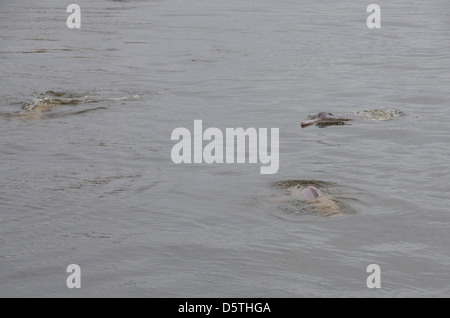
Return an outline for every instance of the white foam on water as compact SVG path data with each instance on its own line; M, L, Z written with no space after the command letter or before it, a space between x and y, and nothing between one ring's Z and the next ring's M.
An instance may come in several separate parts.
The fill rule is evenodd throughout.
M137 95L125 96L116 98L112 98L109 100L118 101L131 101L140 100L141 98L141 96L136 94Z
M371 110L364 110L356 113L364 120L369 120L386 121L398 118L404 115L404 112L400 111L401 110L389 109L375 109Z

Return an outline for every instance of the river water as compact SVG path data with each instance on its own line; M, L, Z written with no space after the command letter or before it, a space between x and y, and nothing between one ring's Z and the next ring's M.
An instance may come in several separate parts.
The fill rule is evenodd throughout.
M220 1L216 0L110 1L77 1L81 8L81 29L68 29L66 6L59 1L1 1L0 29L0 297L450 297L450 175L449 171L450 143L450 8L447 1L381 1L381 29L368 29L366 4L353 1ZM260 174L260 163L175 164L171 157L173 129L184 127L194 132L194 120L203 120L203 128L279 128L279 171L274 174ZM327 216L304 202L278 200L284 193L276 184L313 185L339 205L340 215ZM390 120L355 120L342 125L300 127L301 121L318 112L354 113L379 109L403 114ZM69 289L66 284L68 264L80 265L81 289ZM380 265L381 288L367 288L368 264Z

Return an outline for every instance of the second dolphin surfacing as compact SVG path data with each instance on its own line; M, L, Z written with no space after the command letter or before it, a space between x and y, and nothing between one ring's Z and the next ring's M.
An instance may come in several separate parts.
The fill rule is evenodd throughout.
M303 186L299 184L288 184L292 181L277 183L277 187L285 190L285 194L271 201L271 202L283 204L286 203L294 207L305 208L309 210L313 213L318 213L323 216L342 215L341 210L336 201L328 195L320 191L314 186L311 185Z
M308 116L309 120L301 121L301 127L304 128L310 126L314 124L321 128L334 125L349 125L349 121L357 120L386 121L398 118L405 115L405 113L399 110L387 108L388 109L375 109L359 111L355 113L345 114L336 114L329 112L320 112L316 114Z

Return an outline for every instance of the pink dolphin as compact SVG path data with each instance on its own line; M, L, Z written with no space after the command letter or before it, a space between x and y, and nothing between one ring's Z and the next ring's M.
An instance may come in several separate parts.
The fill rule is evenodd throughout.
M317 199L320 195L319 191L313 186L309 186L301 190L301 194L302 198L303 199L307 201L312 201Z
M315 115L311 116L310 115L311 120L302 121L301 123L301 127L304 128L315 123L320 123L337 124L359 118L359 116L355 115L337 115L332 113L326 112L321 112Z

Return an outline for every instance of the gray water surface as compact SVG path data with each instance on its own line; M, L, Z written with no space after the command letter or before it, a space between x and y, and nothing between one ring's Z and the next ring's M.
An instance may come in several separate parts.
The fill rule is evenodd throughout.
M349 1L234 1L200 0L174 1L79 1L82 17L80 30L66 28L66 6L60 1L0 1L0 297L450 297L450 177L449 168L450 146L450 8L447 1L381 1L381 29L368 29L366 4ZM203 128L280 128L280 168L277 174L261 175L260 164L173 164L171 132L180 126L192 130L196 119L203 120ZM287 180L309 181L340 204L343 214L331 218L308 212L308 205L278 206L274 200L281 192L272 185ZM395 109L405 114L389 121L363 120L340 126L300 128L300 121L317 112L355 113L369 109ZM378 264L381 269L381 289L369 289L366 284L368 264ZM67 265L78 264L81 269L81 289L67 289ZM38 112L26 112L37 103L53 106Z

